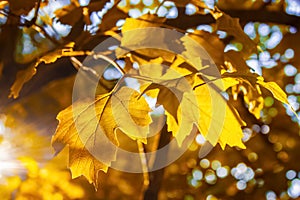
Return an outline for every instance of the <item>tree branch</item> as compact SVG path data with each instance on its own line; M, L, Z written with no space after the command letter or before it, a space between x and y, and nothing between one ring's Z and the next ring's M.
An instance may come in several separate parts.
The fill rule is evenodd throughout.
M161 168L161 169L151 172L149 172L149 186L147 190L145 191L144 196L144 200L158 200L158 195L162 182L164 174L165 168ZM170 142L171 136L167 129L167 124L165 124L161 132L159 143L157 149L163 148L165 146ZM154 165L158 165L161 160L165 160L167 159L167 155L165 154L157 154L155 158Z
M256 21L260 22L273 23L290 25L295 27L300 28L300 17L289 15L282 11L271 11L266 8L255 10L229 10L223 9L222 11L230 15L230 16L239 18L241 23L252 22L250 21L256 22ZM186 29L195 27L202 24L210 24L215 22L215 20L211 14L204 15L198 14L192 15L190 16L185 14L185 8L178 8L179 16L175 19L168 19L165 23L171 26L178 27L182 29Z

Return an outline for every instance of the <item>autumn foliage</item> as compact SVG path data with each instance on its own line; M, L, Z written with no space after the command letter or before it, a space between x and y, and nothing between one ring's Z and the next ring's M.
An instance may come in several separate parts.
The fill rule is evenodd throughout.
M220 1L214 7L205 1L189 0L156 1L144 2L93 0L85 2L74 0L69 2L32 0L28 1L0 1L1 31L0 40L4 47L0 52L0 74L2 110L0 129L1 138L0 145L5 145L7 141L14 145L9 147L24 150L22 154L13 156L11 161L0 158L0 162L16 164L23 172L14 171L4 177L8 165L0 169L0 178L5 177L0 190L4 199L197 199L252 199L263 199L268 194L283 199L298 198L295 183L300 180L292 174L300 170L299 164L291 164L298 155L297 149L300 145L298 135L298 120L299 98L283 88L291 81L278 69L284 65L285 73L290 77L287 63L295 65L297 74L298 59L290 56L275 60L276 52L291 46L292 36L285 30L295 26L278 20L278 30L286 39L277 47L270 47L271 36L252 36L246 30L245 16L231 17L229 9L272 12L282 4L244 1L240 6ZM5 130L15 131L17 136L25 141L34 141L27 146L4 134ZM27 149L35 148L36 143L44 144L37 148L46 151L39 156ZM283 180L285 175L289 181L288 185L276 184ZM299 94L297 78L293 91ZM45 193L39 193L36 185L41 185ZM265 54L269 55L268 62L263 60ZM253 60L263 63L259 68ZM177 16L172 16L172 9L177 11ZM270 67L271 60L278 64ZM57 157L49 159L54 153ZM181 149L180 153L173 149Z

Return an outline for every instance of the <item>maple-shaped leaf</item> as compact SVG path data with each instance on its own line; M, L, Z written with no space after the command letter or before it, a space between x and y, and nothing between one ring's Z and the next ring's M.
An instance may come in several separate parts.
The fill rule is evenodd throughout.
M119 129L133 139L138 139L145 143L149 128L148 125L152 122L149 113L150 109L144 98L136 91L127 87L122 87L120 90L99 96L93 101L80 101L60 112L57 117L59 124L55 134L52 139L52 144L57 153L67 144L69 147L69 167L71 170L73 178L83 175L91 182L97 185L98 172L101 170L106 172L112 161L116 160L116 153L118 145L118 140L116 136L116 130Z
M181 143L191 131L193 127L193 124L196 124L199 130L208 142L214 146L219 143L224 150L226 145L233 146L237 146L244 149L245 147L241 140L243 136L241 126L245 126L245 124L241 119L236 110L231 106L227 102L220 93L224 88L217 85L223 84L221 79L219 83L206 83L202 80L197 78L196 84L200 85L192 92L188 92L184 93L183 97L178 110L178 124L175 120L174 116L169 113L166 113L169 132L172 131L176 138ZM228 82L226 85L230 85Z
M165 111L166 118L166 122L168 126L168 131L173 133L172 134L176 139L179 146L181 146L185 139L191 132L193 129L193 124L197 124L197 123L199 119L199 108L194 94L190 92L185 92L182 97L182 99L178 107L177 112L177 117L173 114L167 111Z

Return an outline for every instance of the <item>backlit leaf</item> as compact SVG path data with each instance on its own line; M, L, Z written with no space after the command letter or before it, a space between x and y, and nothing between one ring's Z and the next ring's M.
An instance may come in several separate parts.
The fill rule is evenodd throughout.
M65 145L69 145L69 166L72 172L73 178L83 175L91 182L97 185L98 172L101 170L106 172L112 161L116 159L116 154L118 143L116 135L116 129L119 129L133 139L138 139L144 142L148 132L148 125L152 122L148 113L150 110L146 101L134 90L123 86L121 89L114 93L110 93L98 96L95 101L91 101L79 102L60 112L57 118L59 122L56 132L52 139L52 145L58 153Z
M37 65L36 63L31 65L30 66L23 70L18 71L17 73L15 82L13 84L10 89L11 91L9 97L9 98L14 97L12 98L16 98L18 97L21 90L24 84L30 80L36 73L36 69Z
M165 50L171 49L167 45L171 43L170 38L163 29L156 28L167 19L163 18L160 18L156 15L146 14L137 19L131 18L127 18L122 28L122 32L121 47L116 49L116 56L121 57L125 55L129 50L134 51L142 56L147 58L154 59L159 57L163 57L163 60L171 63L175 57L174 53ZM159 35L159 37L156 36Z
M224 55L225 54L219 53L224 51L225 46L221 40L220 40L216 34L212 34L201 30L197 30L190 34L180 39L184 42L185 49L187 50L183 53L184 58L188 58L188 61L192 61L193 66L199 70L202 66L202 62L199 61L201 60L206 60L210 61L212 59L214 63L218 65L223 64L224 60Z
M288 101L286 93L279 87L277 83L273 82L265 82L264 83L263 78L259 78L261 79L258 79L257 83L268 90L273 94L274 98L285 104L290 108L297 118L299 118L299 117L291 105Z
M265 88L271 92L275 98L285 104L289 105L289 102L288 102L286 93L279 87L277 83L273 82L265 82L262 80L258 80L257 83Z
M168 128L176 138L180 146L187 135L189 135L192 130L194 124L196 124L201 133L208 142L214 146L219 143L224 150L226 144L230 146L237 146L241 148L246 148L240 139L244 136L240 127L246 124L242 121L237 112L233 107L229 105L219 92L220 88L216 86L223 83L214 84L210 83L205 84L205 82L199 79L196 84L201 85L192 92L186 92L184 93L177 112L178 122L172 113L166 112Z
M30 80L36 73L36 69L40 63L44 62L45 64L49 64L54 62L58 59L62 57L66 57L77 56L86 55L86 52L82 51L73 51L73 49L74 43L72 42L68 44L67 44L64 49L62 49L56 50L45 55L40 58L34 63L25 69L18 72L17 73L15 82L13 84L10 89L11 91L9 97L17 98L24 84Z
M205 84L205 85L196 88L195 91L199 108L200 115L200 119L198 123L198 126L202 135L213 145L214 145L218 142L224 150L226 144L230 146L237 146L241 148L245 148L245 147L241 140L243 136L241 126L245 126L245 123L241 119L238 114L236 110L226 102L226 101L216 89L216 85Z

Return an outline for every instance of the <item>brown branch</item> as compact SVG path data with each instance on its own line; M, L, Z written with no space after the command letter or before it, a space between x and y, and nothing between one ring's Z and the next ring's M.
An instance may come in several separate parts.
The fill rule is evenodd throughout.
M147 190L145 191L144 196L144 200L158 200L158 195L163 179L165 168L161 168L161 169L151 172L149 172L149 186ZM158 149L162 148L168 144L170 142L171 136L167 129L167 124L165 124L161 132L159 143L158 145ZM159 165L160 162L167 159L167 155L165 154L157 154L155 158L154 165L154 166Z
M222 11L228 14L233 17L236 17L240 19L241 23L252 22L258 22L273 23L289 25L300 28L300 17L289 15L282 11L271 11L266 8L255 10L248 9L250 10L227 10L223 9ZM211 14L202 15L200 14L191 15L191 16L185 14L185 8L178 8L178 17L175 19L168 19L165 23L171 26L178 27L182 29L186 29L195 27L202 24L210 24L215 22L215 20Z

